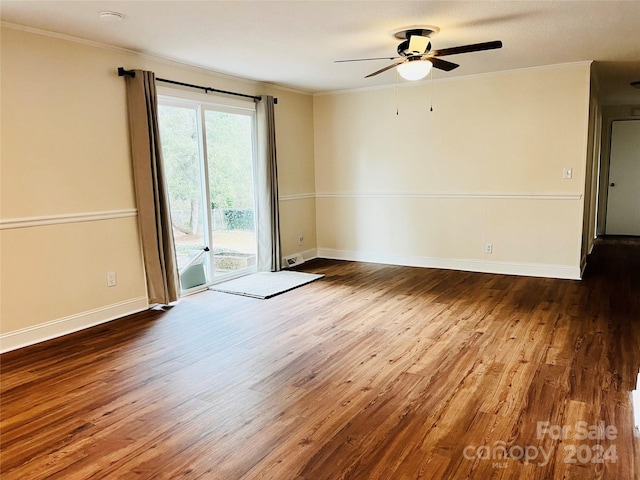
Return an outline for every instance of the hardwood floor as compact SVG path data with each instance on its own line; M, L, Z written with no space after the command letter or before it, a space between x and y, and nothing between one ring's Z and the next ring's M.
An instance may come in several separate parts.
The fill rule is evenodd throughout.
M173 308L150 311L1 356L1 462L3 479L157 478L334 480L339 479L639 479L639 446L630 399L640 364L640 242L607 240L598 243L582 282L318 260L303 265L305 271L326 273L326 278L266 301L212 292L189 297ZM586 430L599 438L575 438ZM558 427L565 427L565 438L559 439Z

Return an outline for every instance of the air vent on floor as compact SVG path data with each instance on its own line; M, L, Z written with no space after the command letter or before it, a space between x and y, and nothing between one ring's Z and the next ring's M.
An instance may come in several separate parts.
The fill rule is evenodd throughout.
M289 257L284 257L283 261L284 265L285 268L289 268L304 263L305 261L301 254L295 254L297 255L287 256Z

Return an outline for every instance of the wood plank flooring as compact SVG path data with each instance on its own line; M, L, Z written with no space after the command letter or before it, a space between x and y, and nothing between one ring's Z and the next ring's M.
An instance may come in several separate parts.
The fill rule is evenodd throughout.
M250 480L395 479L588 479L637 480L640 471L639 446L630 397L640 366L640 241L600 240L582 282L318 260L303 265L302 270L326 274L325 278L267 301L211 292L188 297L175 307L150 311L1 356L1 475L3 479L193 479ZM579 438L586 429L599 438ZM557 429L565 426L564 439Z

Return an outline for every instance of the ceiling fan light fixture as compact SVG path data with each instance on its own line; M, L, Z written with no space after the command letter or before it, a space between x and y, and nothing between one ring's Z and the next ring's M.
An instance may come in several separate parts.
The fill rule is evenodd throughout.
M404 79L412 81L423 79L428 75L432 67L432 63L427 59L422 60L422 59L417 58L415 59L409 59L405 62L397 66L398 73Z

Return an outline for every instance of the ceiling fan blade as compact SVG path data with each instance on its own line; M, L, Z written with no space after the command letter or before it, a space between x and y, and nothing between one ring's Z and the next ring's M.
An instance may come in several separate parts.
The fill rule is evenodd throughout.
M420 55L424 54L427 49L429 42L429 37L417 35L411 35L409 38L408 53L411 55Z
M498 49L502 47L502 41L490 41L492 42L487 42L455 47L431 51L429 56L436 57L466 53L494 49Z
M377 75L393 68L403 63L404 63L404 61L400 61L383 68L366 76L365 77L365 78L369 78L373 76Z
M433 65L433 67L444 71L450 71L454 69L459 67L459 65L448 61L433 57L427 59L430 61Z
M398 56L393 56L395 57L386 57L370 58L352 59L344 60L340 60L334 61L334 63L355 62L365 61L376 60L394 60L400 58L402 58Z

